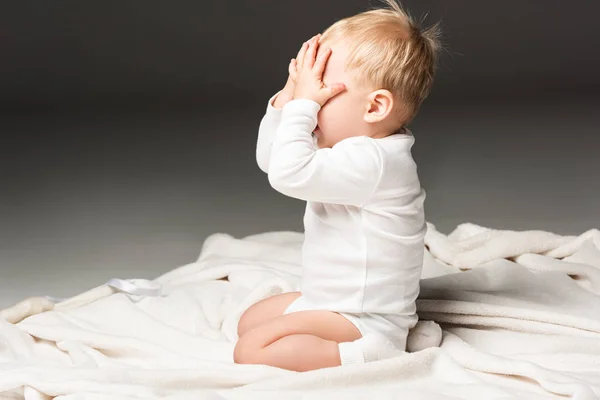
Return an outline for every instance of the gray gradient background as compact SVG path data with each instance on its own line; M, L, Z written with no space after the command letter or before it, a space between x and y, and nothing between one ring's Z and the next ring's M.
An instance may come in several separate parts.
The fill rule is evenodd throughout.
M240 236L271 230L302 230L303 203L274 192L254 160L257 129L269 97L285 83L287 63L303 40L322 30L336 20L369 8L369 0L151 1L54 1L46 2L12 1L0 5L0 130L3 135L0 150L0 308L30 295L70 296L114 278L153 277L196 259L204 239L215 231ZM418 17L429 11L428 23L442 19L446 44L435 89L412 127L417 139L413 150L426 196L427 219L447 234L463 221L514 230L539 229L572 235L600 226L599 200L600 66L600 2L595 0L415 1L404 2Z

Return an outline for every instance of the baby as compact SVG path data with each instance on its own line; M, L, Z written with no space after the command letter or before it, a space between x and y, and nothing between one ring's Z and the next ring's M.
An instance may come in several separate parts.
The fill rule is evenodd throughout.
M254 304L241 317L238 327L239 340L234 351L234 362L246 364L264 364L299 372L388 358L405 352L408 332L417 323L416 304L423 261L426 224L424 213L425 190L421 187L411 149L416 138L405 126L412 120L432 86L439 44L437 26L422 31L395 0L385 0L391 8L372 10L339 21L304 44L289 66L289 77L285 88L270 99L259 129L256 157L259 167L266 173L273 188L281 193L307 202L304 219L305 233L302 255L302 275L300 291L276 295Z

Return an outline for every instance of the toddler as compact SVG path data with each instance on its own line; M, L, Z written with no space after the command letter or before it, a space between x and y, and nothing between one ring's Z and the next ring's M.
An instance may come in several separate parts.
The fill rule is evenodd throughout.
M339 21L304 44L289 66L289 77L286 86L269 100L266 113L260 124L256 154L258 165L265 172L272 187L281 193L307 202L304 218L305 236L302 251L302 275L300 291L273 296L253 305L242 315L238 327L239 340L234 351L235 363L269 365L295 371L303 371L373 361L398 355L405 351L408 332L417 323L416 304L423 261L426 224L424 213L425 190L421 187L411 149L416 138L405 126L412 120L432 87L438 48L438 28L420 29L395 0L385 0L390 8L371 10Z

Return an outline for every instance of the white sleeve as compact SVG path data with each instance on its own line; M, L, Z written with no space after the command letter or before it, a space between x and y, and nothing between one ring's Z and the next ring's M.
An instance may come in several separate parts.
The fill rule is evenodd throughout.
M260 124L256 148L256 160L259 167L262 171L266 173L268 172L271 147L276 134L276 131L281 119L282 109L278 109L273 106L275 100L281 92L279 92L270 98L268 103L266 112L262 119Z
M320 109L319 104L310 100L299 99L288 102L283 108L281 119L273 145L268 172L269 182L274 189L285 195L302 200L336 204L361 206L370 199L379 182L383 167L383 161L379 150L373 140L367 137L355 137L344 139L330 148L317 149L313 143L312 133L317 123L317 114Z

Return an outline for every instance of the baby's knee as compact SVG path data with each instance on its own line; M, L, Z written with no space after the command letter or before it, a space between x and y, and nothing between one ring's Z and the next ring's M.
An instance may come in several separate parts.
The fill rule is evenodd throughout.
M260 321L258 318L259 315L257 311L254 306L251 306L243 312L238 322L237 329L238 338L242 337L251 330L257 326Z
M246 338L242 337L237 342L234 348L233 357L234 363L239 364L258 364L257 356L258 352L256 346L253 346L252 342Z
M238 338L240 338L249 330L251 317L250 318L248 310L247 308L242 314L238 322L237 329Z

